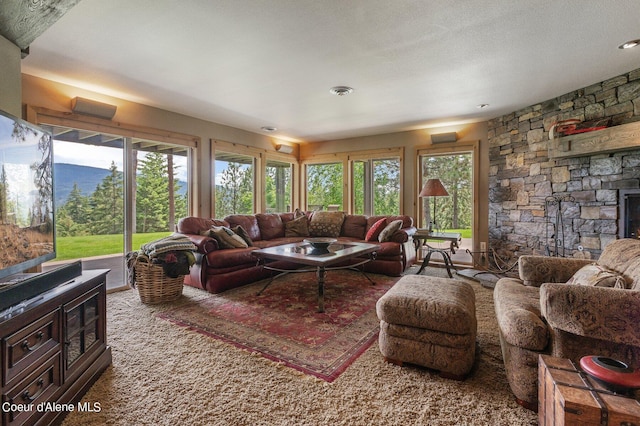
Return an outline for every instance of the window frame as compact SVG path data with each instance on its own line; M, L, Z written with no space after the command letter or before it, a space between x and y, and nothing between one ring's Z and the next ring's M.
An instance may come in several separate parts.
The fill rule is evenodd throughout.
M399 216L404 214L404 152L404 147L392 148L374 150L369 150L352 152L348 154L349 172L349 212L355 212L355 196L354 191L355 183L355 179L353 167L355 162L368 162L370 165L369 178L365 177L365 191L368 183L370 191L365 195L365 200L369 198L369 206L364 206L364 215L371 215L378 214L374 212L375 188L373 187L374 177L374 172L373 163L377 161L394 159L398 159L399 163Z
M215 167L216 155L216 151L230 153L252 157L254 165L253 200L253 213L266 212L266 174L267 162L272 160L292 164L292 191L291 195L292 205L292 209L300 203L300 191L299 186L300 164L295 155L275 152L242 144L212 139L211 140L211 174L210 178L211 188L211 203L210 210L212 213L212 217L217 217L215 209L216 202L215 195L215 181L216 171Z
M416 227L420 227L420 221L424 214L424 208L419 196L423 184L422 179L422 157L427 156L436 156L455 155L467 153L471 154L473 163L472 170L472 241L471 246L475 248L475 242L480 230L480 226L478 222L479 214L479 195L480 163L479 152L480 140L466 143L457 143L454 145L432 146L434 145L419 147L416 148L415 183L417 190L414 195L414 204L416 207Z
M72 113L57 111L42 107L27 105L25 109L27 121L40 125L43 124L70 128L103 134L109 134L123 137L125 141L123 149L123 165L125 177L124 194L124 222L124 253L132 251L132 235L136 230L132 229L134 209L132 205L133 187L126 182L131 182L132 173L136 172L130 169L134 165L132 139L141 139L169 145L177 145L188 149L188 214L197 215L198 197L197 190L198 186L196 169L198 162L198 148L201 142L199 137L192 135L118 122L106 119Z
M343 197L342 204L346 213L351 214L355 211L354 191L353 162L358 161L370 161L398 158L400 163L400 191L399 216L404 214L404 165L405 159L404 157L405 151L404 147L394 147L371 150L364 150L330 154L320 154L311 156L300 161L301 168L300 173L301 204L306 210L308 201L307 186L307 165L319 164L342 163L343 167Z

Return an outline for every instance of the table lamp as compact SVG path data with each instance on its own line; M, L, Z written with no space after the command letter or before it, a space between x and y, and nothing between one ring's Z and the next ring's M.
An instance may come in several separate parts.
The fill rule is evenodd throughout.
M424 186L419 194L419 197L425 197L430 196L434 197L433 200L434 207L433 220L433 225L437 230L436 221L436 197L441 196L447 196L449 195L447 191L444 187L440 179L434 178L436 179L428 179Z

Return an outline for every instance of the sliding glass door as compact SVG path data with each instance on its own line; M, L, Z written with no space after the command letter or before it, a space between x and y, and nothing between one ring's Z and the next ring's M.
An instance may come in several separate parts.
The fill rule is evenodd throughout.
M189 213L189 166L190 148L159 142L53 126L44 126L54 134L54 180L57 257L49 266L82 258L85 268L111 268L108 278L108 288L125 286L124 253L138 249L143 244L168 235L174 231L177 220Z
M474 213L474 159L473 152L460 151L450 152L441 152L428 151L419 153L420 182L419 184L421 189L429 179L439 179L447 192L448 196L428 196L419 198L419 211L418 226L426 229L431 221L436 223L437 231L446 232L459 232L462 236L462 241L453 261L464 263L471 263L471 257L466 253L466 249L472 249L473 245Z

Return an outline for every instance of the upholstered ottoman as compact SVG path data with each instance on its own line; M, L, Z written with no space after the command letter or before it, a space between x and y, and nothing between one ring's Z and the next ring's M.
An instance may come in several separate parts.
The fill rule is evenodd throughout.
M451 279L414 275L405 275L390 290L377 301L376 309L380 323L379 346L382 354L388 362L399 364L406 363L415 364L440 371L440 376L462 380L474 365L477 325L475 311L475 293L469 284Z

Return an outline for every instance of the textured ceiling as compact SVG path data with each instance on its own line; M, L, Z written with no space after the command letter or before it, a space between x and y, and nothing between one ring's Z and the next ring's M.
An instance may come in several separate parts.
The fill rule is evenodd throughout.
M11 41L24 51L26 51L30 44L41 34L81 0L3 0L0 6L0 35Z
M348 0L210 0L83 0L31 43L30 54L22 61L23 72L195 117L259 133L262 126L278 127L274 135L305 141L319 141L415 129L452 122L483 121L589 85L640 67L640 48L622 51L616 47L627 40L640 38L640 0L448 0ZM334 85L351 85L355 92L342 98L328 92ZM491 105L479 110L477 104Z

